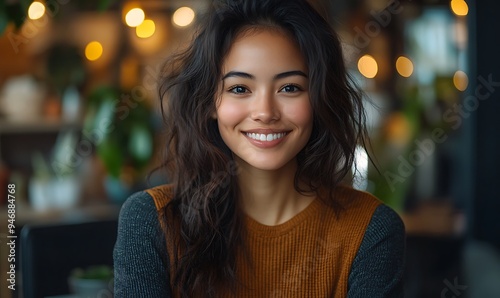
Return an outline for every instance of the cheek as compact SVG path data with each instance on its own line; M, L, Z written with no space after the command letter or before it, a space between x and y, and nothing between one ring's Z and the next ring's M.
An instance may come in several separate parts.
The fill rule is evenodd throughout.
M246 113L245 112L245 108L240 104L238 102L227 100L222 99L218 107L216 112L219 125L228 126L233 126L237 124L242 121L245 117Z
M297 103L293 105L283 107L283 114L287 116L290 119L297 125L304 126L302 127L312 126L312 109L308 99L307 101L302 101Z

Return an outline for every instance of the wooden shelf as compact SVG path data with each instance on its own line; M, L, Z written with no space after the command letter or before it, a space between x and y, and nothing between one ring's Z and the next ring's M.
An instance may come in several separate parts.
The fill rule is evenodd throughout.
M78 130L82 128L82 124L81 121L54 120L47 120L43 119L35 120L20 120L16 121L3 119L0 119L0 134L8 134L31 133L55 133L60 131L69 130Z
M108 203L101 203L99 204L91 204L84 206L78 206L67 209L52 209L44 211L37 211L28 206L19 206L16 209L16 228L20 228L26 224L35 223L45 223L58 222L68 220L87 220L92 219L96 220L103 219L111 219L118 218L118 216L121 206ZM7 222L7 209L5 205L0 208L0 221L3 223Z

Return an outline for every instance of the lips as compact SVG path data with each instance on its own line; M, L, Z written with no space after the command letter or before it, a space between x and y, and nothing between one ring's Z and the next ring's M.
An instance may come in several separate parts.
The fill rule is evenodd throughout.
M248 137L254 140L265 142L266 141L268 142L276 140L283 138L287 134L286 132L280 133L271 133L267 134L261 133L251 133L247 132L246 135Z
M243 133L249 141L253 145L260 148L270 148L276 146L282 142L286 137L290 131L278 130L261 129L257 130L245 131Z

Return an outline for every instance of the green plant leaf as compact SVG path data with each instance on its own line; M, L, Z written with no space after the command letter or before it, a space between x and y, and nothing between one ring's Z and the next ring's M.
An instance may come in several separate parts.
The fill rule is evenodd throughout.
M107 280L111 280L114 276L112 267L105 265L100 265L98 266L91 266L84 270L84 269L80 268L76 268L71 271L71 277L81 279L90 279Z
M70 45L56 44L50 48L47 60L47 71L50 75L48 80L53 88L62 96L65 90L70 86L80 86L85 80L86 71L80 51L77 47Z
M32 166L34 175L37 179L44 180L48 180L52 177L50 169L47 162L43 156L39 151L37 151L33 153L32 158Z
M7 27L9 22L8 16L6 10L5 2L3 1L1 2L0 3L0 35L3 34L3 33Z
M100 0L98 3L97 9L102 12L108 9L115 0Z
M24 15L27 15L27 10L28 12L29 7L32 3L35 0L19 0L20 6L23 12L25 12Z
M96 111L93 123L93 129L100 132L105 139L109 133L116 133L117 126L115 123L115 114L116 106L115 102L109 100L104 102L100 105Z
M88 111L84 129L88 132L100 132L98 139L102 139L97 145L97 154L104 164L110 176L115 178L119 178L122 172L124 166L139 170L149 162L153 154L153 129L151 125L151 109L145 104L141 102L136 102L131 106L128 101L127 92L121 92L114 87L110 86L104 86L94 90L88 98Z
M153 138L150 131L145 124L134 124L131 130L129 139L128 148L132 159L140 166L145 165L150 159L153 153Z
M19 3L16 3L16 4L5 6L7 15L8 17L8 21L15 23L16 29L22 28L21 27L26 19L27 13L28 8L24 9L23 9Z
M90 104L100 105L101 104L106 101L112 101L120 98L117 90L115 88L108 86L104 85L97 88L93 90L89 97Z
M103 162L107 171L112 177L119 178L121 171L121 169L124 164L124 160L125 160L122 148L120 148L120 142L112 136L104 139L97 147L97 153Z

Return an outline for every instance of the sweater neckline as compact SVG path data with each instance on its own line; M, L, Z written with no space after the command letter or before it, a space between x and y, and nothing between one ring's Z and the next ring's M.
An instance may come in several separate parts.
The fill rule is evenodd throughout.
M296 227L301 223L309 218L317 216L317 212L321 207L321 200L316 197L310 202L308 206L291 218L285 222L280 224L271 226L263 224L257 221L246 214L244 215L247 229L250 234L254 234L263 237L277 237L283 235L287 233Z

